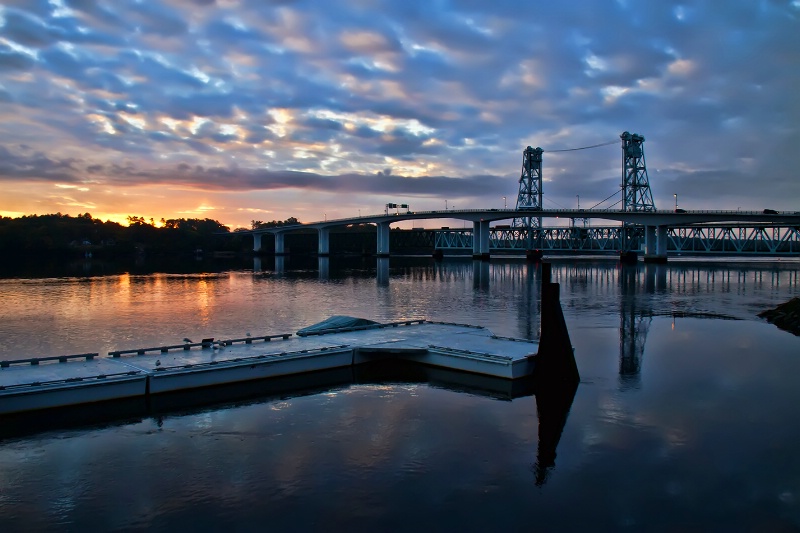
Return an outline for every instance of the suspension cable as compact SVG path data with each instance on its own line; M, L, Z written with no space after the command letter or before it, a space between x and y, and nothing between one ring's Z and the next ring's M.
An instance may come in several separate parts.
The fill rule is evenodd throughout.
M618 143L620 141L616 139L610 141L598 144L588 146L573 148L563 149L547 150L543 150L543 152L555 153L556 152L563 152L576 151L606 146ZM618 193L614 191L614 193L605 199L599 202L590 208L588 209L593 209L604 202L610 199ZM557 205L567 210L567 208L548 198L543 198L543 200L547 200L552 203ZM611 206L612 207L621 202L621 199Z
M614 197L615 195L619 193L619 191L616 191L606 198L602 200L590 208L588 209L593 209L608 200ZM621 200L613 204L615 205L621 201ZM613 206L614 205L610 206L613 207Z
M553 200L548 197L543 197L543 201L545 201L545 200L563 209L569 209L568 207L564 206Z
M574 148L563 149L549 150L542 150L545 152L551 152L549 153L558 152L563 152L583 150L605 146L613 144L620 142L619 140L615 140L607 142L589 146Z

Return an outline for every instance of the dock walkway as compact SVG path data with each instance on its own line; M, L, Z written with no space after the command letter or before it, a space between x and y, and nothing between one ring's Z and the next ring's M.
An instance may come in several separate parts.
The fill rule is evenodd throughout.
M0 367L0 414L4 414L189 390L204 387L340 368L388 358L398 358L422 364L506 379L515 379L530 375L533 371L538 342L498 337L483 327L417 320L406 321L310 333L271 335L224 340L205 339L201 342L113 351L106 356L91 354L4 361Z

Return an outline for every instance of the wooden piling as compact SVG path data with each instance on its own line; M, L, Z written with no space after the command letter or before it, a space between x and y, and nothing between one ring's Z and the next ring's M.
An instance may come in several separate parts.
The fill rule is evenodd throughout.
M574 352L560 302L560 284L551 282L552 272L551 263L541 263L542 276L541 287L541 331L534 378L537 387L562 387L568 385L575 385L581 380L574 356Z

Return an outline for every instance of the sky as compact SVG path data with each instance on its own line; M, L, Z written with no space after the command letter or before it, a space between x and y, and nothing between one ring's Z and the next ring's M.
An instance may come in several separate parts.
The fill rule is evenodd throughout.
M411 210L498 208L516 205L524 148L543 147L544 208L591 207L617 192L602 208L618 201L622 170L619 137L624 130L643 135L646 166L657 209L690 208L800 211L800 0L689 0L679 3L656 0L573 0L569 2L402 0L297 1L281 0L0 0L0 216L59 213L126 222L128 215L149 218L213 218L233 228L250 226L251 221L294 218L307 222L384 212L385 203L407 203Z

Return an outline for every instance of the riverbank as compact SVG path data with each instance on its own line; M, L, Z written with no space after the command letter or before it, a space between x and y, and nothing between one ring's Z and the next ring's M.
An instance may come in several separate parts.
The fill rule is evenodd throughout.
M764 311L758 314L759 317L765 318L769 322L784 330L800 337L800 297L796 297L786 302L779 305L774 309Z

